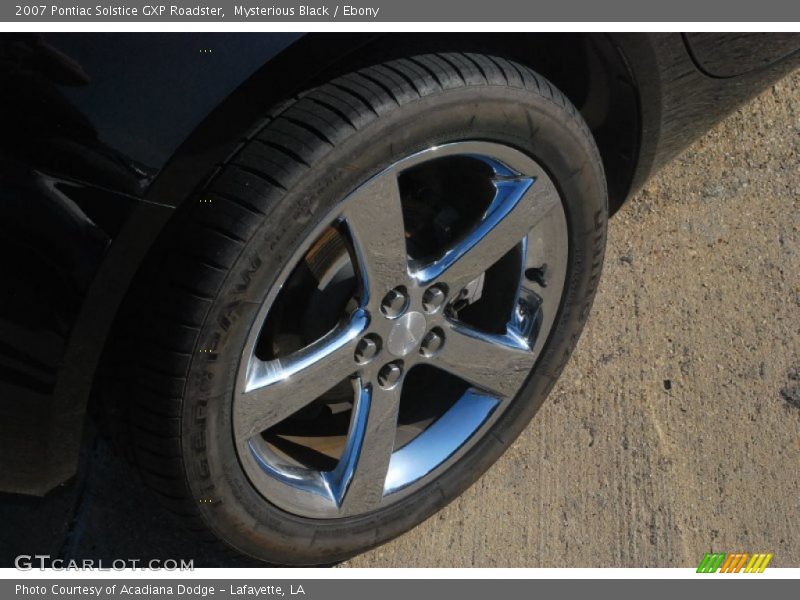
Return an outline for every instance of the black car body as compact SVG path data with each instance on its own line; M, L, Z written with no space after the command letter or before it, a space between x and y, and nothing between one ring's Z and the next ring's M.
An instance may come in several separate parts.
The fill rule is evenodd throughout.
M259 34L3 34L0 38L0 145L0 238L4 247L0 257L0 491L42 495L75 474L85 422L120 305L135 274L177 206L239 145L249 129L270 105L332 75L396 56L443 50L490 52L514 59L549 77L579 108L597 140L607 175L612 208L618 207L658 169L722 117L798 65L800 38L795 34L473 34L469 35Z

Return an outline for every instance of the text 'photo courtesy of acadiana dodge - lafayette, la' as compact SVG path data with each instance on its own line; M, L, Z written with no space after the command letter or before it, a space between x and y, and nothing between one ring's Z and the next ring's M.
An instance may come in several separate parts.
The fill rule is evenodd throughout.
M120 584L95 585L57 584L37 585L15 584L15 596L39 596L49 594L56 596L85 597L102 597L112 595L129 595L134 597L149 596L177 596L208 597L220 594L253 598L271 596L305 596L305 590L301 584L291 584L287 586L267 584L251 585L228 584L224 585L190 584L165 585L147 584L136 585Z
M155 18L166 17L210 17L225 18L225 11L222 7L206 5L182 6L159 4L141 6L114 5L79 6L33 5L16 6L18 16L63 17L151 17ZM235 5L233 16L246 18L267 17L323 17L328 18L351 17L364 17L377 18L381 8L334 4L330 5Z

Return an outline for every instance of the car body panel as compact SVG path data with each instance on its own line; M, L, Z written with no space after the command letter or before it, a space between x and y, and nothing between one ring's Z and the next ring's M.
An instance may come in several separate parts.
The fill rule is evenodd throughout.
M688 47L696 64L706 74L712 77L723 78L735 77L764 68L794 53L800 45L800 33L770 33L748 32L727 33L721 32L691 32L684 35Z

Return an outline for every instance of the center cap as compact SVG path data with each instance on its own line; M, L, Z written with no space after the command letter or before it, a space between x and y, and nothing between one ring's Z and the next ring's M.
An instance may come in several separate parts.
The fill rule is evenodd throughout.
M389 334L387 342L387 348L389 352L395 356L400 357L407 355L410 352L420 343L424 336L427 328L427 324L424 315L419 312L412 311L399 318Z

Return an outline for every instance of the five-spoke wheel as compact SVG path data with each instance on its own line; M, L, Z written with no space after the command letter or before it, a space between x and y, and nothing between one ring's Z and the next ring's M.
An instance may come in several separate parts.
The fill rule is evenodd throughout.
M375 510L419 488L475 443L517 394L531 371L555 318L564 284L568 254L566 219L559 194L545 171L532 158L506 145L470 140L432 148L397 162L355 189L318 228L310 234L263 305L242 356L234 405L234 436L238 453L251 482L265 498L292 514L320 518L352 516ZM297 341L286 351L259 357L258 348L270 343L269 336L279 337L280 325L265 329L270 313L300 264L312 264L331 280L352 284L338 301L334 326L313 340ZM445 396L455 389L458 395L416 421L413 434L397 435L404 403L418 403L419 391L404 392L406 379L425 366L425 382L447 378L433 393ZM346 405L347 428L339 451L311 446L313 435L281 432L282 423L291 421L313 431L315 421L332 418L331 404ZM436 201L444 204L445 233L432 241L413 228L413 206ZM458 178L470 180L469 192L437 188L435 200L424 195L438 176L443 182ZM345 251L337 254L319 241L338 236ZM313 292L324 297L327 289L319 277ZM321 453L331 460L316 463L306 457ZM428 187L413 186L415 179L428 181ZM351 386L350 398L341 392L343 384ZM328 253L328 265L317 256Z

